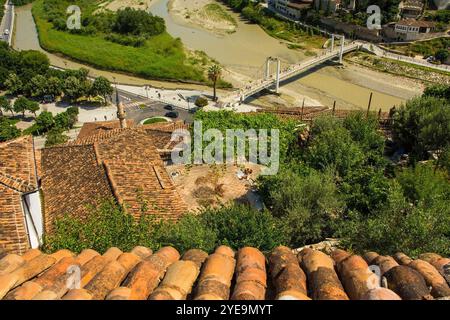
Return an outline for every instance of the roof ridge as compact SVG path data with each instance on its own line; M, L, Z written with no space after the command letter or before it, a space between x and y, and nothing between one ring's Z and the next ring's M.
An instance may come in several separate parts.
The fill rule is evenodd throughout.
M37 188L37 186L33 184L31 184L27 181L23 179L18 177L14 177L10 175L0 171L0 183L10 188L20 192L28 192L33 190ZM23 189L22 186L27 186Z

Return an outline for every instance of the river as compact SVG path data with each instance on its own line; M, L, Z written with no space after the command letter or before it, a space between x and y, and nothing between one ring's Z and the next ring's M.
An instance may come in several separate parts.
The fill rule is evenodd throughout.
M299 105L304 97L309 105L316 104L330 105L336 100L339 108L366 108L370 92L374 93L373 101L375 108L387 109L402 102L420 93L420 88L409 83L403 83L395 77L354 66L348 65L344 68L326 66L297 80L283 86L281 92L281 98L267 97L255 100L256 103L274 103ZM165 18L168 32L175 37L181 38L184 44L190 49L203 51L221 63L235 77L243 81L250 78L254 79L262 76L264 63L267 57L272 56L278 57L286 64L291 64L306 58L302 52L295 50L288 49L286 45L266 34L259 26L248 23L240 18L238 14L230 11L239 23L236 32L231 34L220 35L185 23L169 12L168 7L169 0L155 0L150 9L155 14ZM35 25L28 5L17 9L16 28L14 43L14 47L21 50L28 49L42 50L39 46ZM91 75L95 76L102 75L110 78L114 77L120 82L130 84L148 84L160 87L171 88L179 87L200 89L189 85L144 80L136 77L99 70L89 67ZM47 53L52 64L61 67L77 68L85 66L56 55Z

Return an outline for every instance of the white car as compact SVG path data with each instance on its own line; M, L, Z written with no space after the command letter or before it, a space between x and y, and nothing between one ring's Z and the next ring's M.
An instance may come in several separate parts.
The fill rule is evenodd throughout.
M9 35L9 29L7 29L4 31L4 35Z

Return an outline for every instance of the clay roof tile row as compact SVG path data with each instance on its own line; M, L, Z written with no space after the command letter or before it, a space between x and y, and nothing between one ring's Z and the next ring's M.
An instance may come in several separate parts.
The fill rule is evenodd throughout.
M424 254L414 261L402 253L394 256L407 264L399 263L392 257L371 252L361 256L341 250L335 250L329 255L313 249L304 249L297 255L288 247L279 247L266 254L253 247L242 248L235 253L230 247L220 246L210 255L201 250L191 249L182 255L172 247L165 247L154 253L146 247L137 247L129 252L123 252L117 248L111 248L102 255L93 250L85 250L76 255L65 249L52 254L45 254L36 249L30 250L21 256L10 254L0 259L0 298L14 300L143 300L147 299L154 300L257 300L271 299L292 300L428 300L450 296L449 282L450 260L435 254ZM374 273L377 265L383 275L384 281ZM79 269L79 282L75 281Z

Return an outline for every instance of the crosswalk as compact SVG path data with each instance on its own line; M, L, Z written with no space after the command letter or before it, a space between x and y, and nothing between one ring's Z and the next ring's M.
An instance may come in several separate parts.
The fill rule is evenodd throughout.
M147 107L149 107L153 105L157 105L158 103L158 102L150 100L146 100L142 101L136 101L125 104L125 109L132 109L136 110L140 108L140 107L144 105Z

